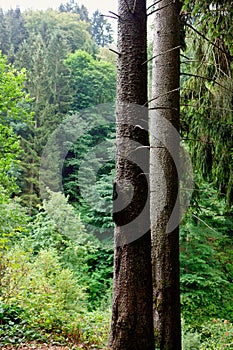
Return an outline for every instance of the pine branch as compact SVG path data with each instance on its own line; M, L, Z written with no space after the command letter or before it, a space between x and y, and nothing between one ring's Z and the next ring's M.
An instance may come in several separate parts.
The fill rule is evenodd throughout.
M149 16L165 8L170 6L170 5L174 4L175 0L172 0L172 1L162 7L159 8L154 10L148 14L146 15Z
M213 42L208 38L204 35L191 25L184 20L182 20L183 24L190 28L191 29L200 36L207 41L212 45L217 48L217 49L223 53L231 60L233 59L233 56L232 56L227 52L223 49Z
M232 93L233 93L233 90L230 89L223 85L219 83L215 80L211 78L206 77L199 75L188 73L181 73L181 75L193 77L199 78L213 82L219 86Z
M181 61L181 64L194 63L198 63L202 64L204 63L206 65L212 66L212 63L211 63L207 61L201 60L197 60L191 59L188 57L182 54L179 55L187 60L188 61ZM219 64L215 64L216 70L217 70L227 77L228 78L230 79L232 77L228 75L217 66L221 66Z
M212 107L196 105L188 104L182 104L179 106L184 107L188 107L200 109L201 108L212 110L220 110L230 112L232 113L233 111L233 109L231 109L220 107ZM220 123L221 125L225 125L230 126L228 125L233 125L233 123ZM205 117L205 119L213 121L213 119L211 118Z
M173 48L162 52L143 62L142 65L143 65L151 61L157 57L164 54L180 48L181 48L180 44L179 46L177 46Z

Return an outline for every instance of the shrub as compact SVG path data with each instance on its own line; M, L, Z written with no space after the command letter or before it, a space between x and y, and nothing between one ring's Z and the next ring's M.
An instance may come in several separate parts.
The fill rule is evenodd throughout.
M86 309L85 301L86 297L85 293L74 274L68 268L64 269L55 250L41 251L35 258L31 253L23 251L21 247L16 247L5 254L3 258L4 272L1 282L3 302L8 305L14 304L24 310L23 317L29 321L31 326L51 332L69 333L74 328L78 328L79 319Z

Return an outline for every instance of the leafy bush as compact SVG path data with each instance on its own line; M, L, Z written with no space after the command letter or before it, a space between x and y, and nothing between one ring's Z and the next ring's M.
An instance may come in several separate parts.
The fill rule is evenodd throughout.
M202 332L201 337L202 341L201 342L200 350L222 350L229 349L229 350L233 348L233 330L232 323L226 320L215 320L215 319L211 322L205 323L202 328Z
M194 332L189 329L191 328L184 325L183 330L183 350L225 350L229 349L229 350L233 348L233 330L232 323L226 320L214 319L205 323L198 329L200 330Z
M54 248L61 253L68 247L70 242L72 242L76 245L83 244L93 238L87 234L84 226L81 221L79 216L75 211L73 207L68 203L68 199L61 192L56 192L48 191L48 199L44 200L39 212L34 218L28 228L27 240L26 238L23 243L25 247L32 249L36 254L42 249Z
M197 333L187 332L182 335L182 349L185 350L199 350L200 348L200 335Z
M103 307L91 312L86 313L82 323L82 334L81 339L82 343L95 349L102 349L107 345L110 329L110 322L111 310L110 305L105 306L105 308Z
M42 329L49 332L53 331L55 332L69 333L73 329L78 328L79 319L85 311L85 304L86 296L84 291L72 272L68 269L64 269L55 250L42 251L34 258L31 253L23 251L22 248L16 246L3 256L4 274L1 280L2 299L6 305L15 305L23 309L23 313L22 317L30 323L32 327Z
M26 209L21 206L20 202L17 198L13 199L10 199L0 193L0 252L3 252L8 249L12 246L27 233L27 226L30 219L26 212ZM0 191L1 193L1 188Z

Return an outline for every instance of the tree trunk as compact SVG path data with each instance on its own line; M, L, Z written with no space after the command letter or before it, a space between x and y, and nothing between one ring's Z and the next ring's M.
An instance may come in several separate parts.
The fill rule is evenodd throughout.
M115 224L115 238L114 283L112 317L111 331L109 345L111 349L128 350L154 350L153 323L152 283L151 258L151 245L149 211L149 193L148 178L149 168L148 111L146 107L138 107L147 103L147 66L142 64L147 58L147 43L146 34L147 30L146 9L146 0L119 0L118 49L117 88L116 125L117 138L116 143L116 163L115 196L113 212L113 217Z
M179 273L179 212L178 185L179 141L178 133L179 127L179 76L180 72L179 61L179 19L180 3L176 0L172 3L162 0L156 5L154 22L153 53L152 84L152 98L150 119L151 127L151 155L150 159L151 217L152 247L152 267L154 324L159 350L181 350L180 302Z

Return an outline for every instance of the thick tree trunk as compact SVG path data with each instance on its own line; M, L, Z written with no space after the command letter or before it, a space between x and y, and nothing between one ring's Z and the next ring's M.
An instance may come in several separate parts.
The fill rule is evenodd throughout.
M179 18L180 4L178 0L170 3L166 0L161 0L156 6L159 10L155 12L154 24L153 53L154 58L152 72L152 96L153 100L151 104L151 154L150 161L151 213L152 253L154 325L160 350L181 350L180 306L179 273L179 230L178 226L179 218L179 205L174 209L178 196L178 173L177 168L179 161L179 137L177 137L179 128L179 47Z
M154 350L153 323L152 283L151 258L151 245L149 211L149 197L148 175L149 171L148 130L148 112L146 107L138 107L147 103L147 67L141 64L146 60L147 54L146 30L147 25L146 16L146 0L119 0L118 48L119 54L117 72L117 96L116 127L117 131L116 150L116 170L115 191L114 212L113 216L115 223L115 249L113 302L111 331L109 345L112 350Z

